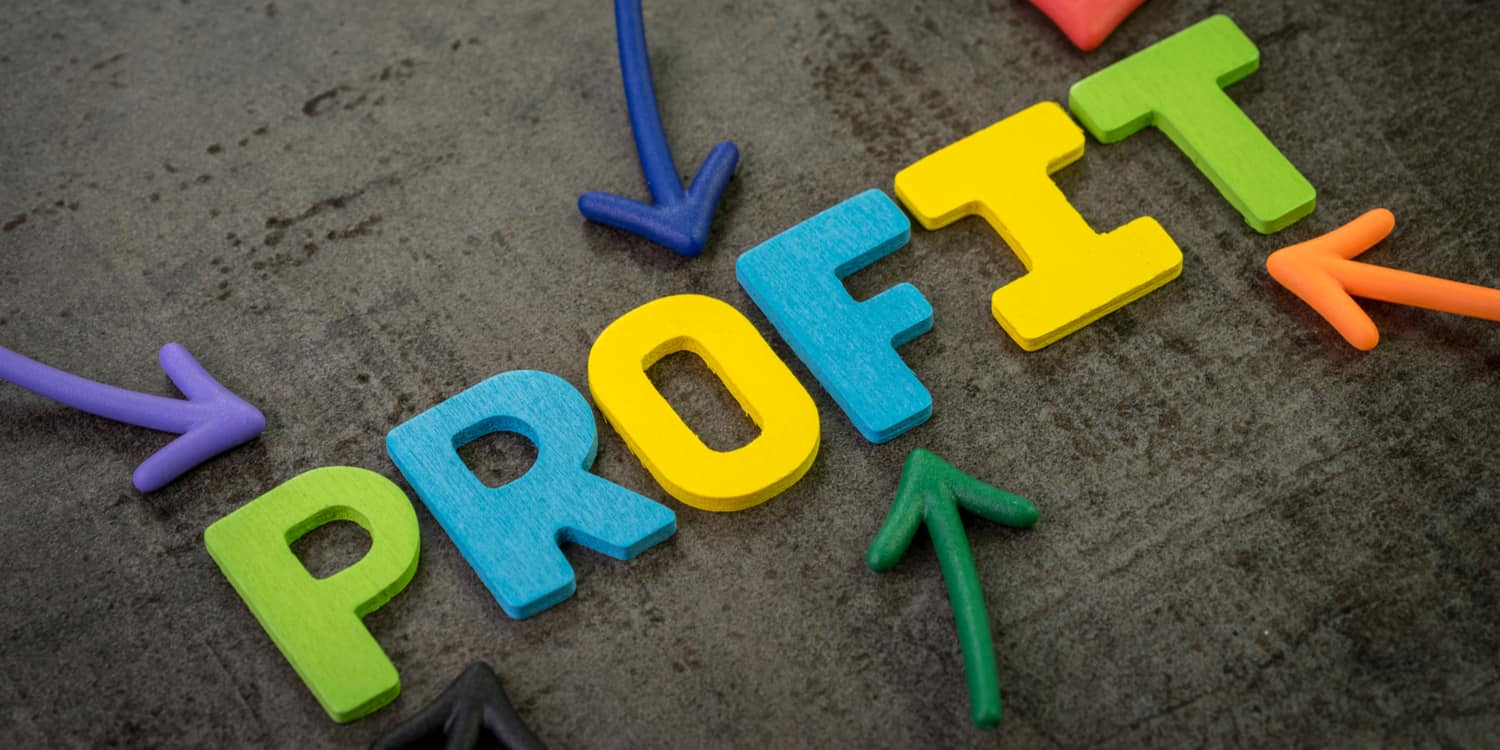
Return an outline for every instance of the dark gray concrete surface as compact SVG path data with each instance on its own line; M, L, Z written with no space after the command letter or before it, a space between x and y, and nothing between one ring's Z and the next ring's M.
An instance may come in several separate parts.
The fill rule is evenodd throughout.
M1372 354L1357 353L1264 273L1266 255L1383 204L1399 217L1394 237L1366 257L1376 263L1500 287L1500 9L1487 2L1148 2L1097 53L1082 55L1025 2L648 2L647 24L664 121L684 172L721 138L735 139L744 155L704 256L690 261L580 218L573 203L588 188L646 197L628 129L607 2L9 1L0 21L0 343L74 372L153 393L175 393L154 360L161 344L178 340L270 418L263 437L147 497L130 489L129 472L168 437L76 413L7 385L0 388L0 746L353 747L364 745L435 696L472 659L488 659L537 733L556 747L1493 747L1500 743L1500 448L1500 324L1368 303L1385 339ZM518 367L549 370L582 387L590 341L614 318L659 295L712 294L747 312L810 388L823 416L822 454L802 483L760 508L720 516L669 499L606 426L596 471L678 510L680 533L632 563L574 550L578 595L524 623L507 619L421 504L422 564L406 591L366 621L401 671L403 695L377 714L343 727L329 721L206 555L201 531L217 518L306 469L344 463L399 477L382 450L387 429L489 375ZM1228 12L1262 48L1263 68L1231 93L1320 191L1318 212L1279 236L1259 236L1157 132L1089 150L1056 179L1096 229L1155 215L1186 253L1182 278L1040 353L1022 353L989 317L989 293L1023 269L979 219L929 234L849 282L858 297L909 279L934 303L937 328L902 350L936 398L936 418L885 446L866 444L754 309L732 278L736 255L839 200L875 186L930 151L1042 99L1063 100L1072 81L1216 11ZM927 447L981 478L1036 500L1043 521L1027 533L968 523L992 618L1007 720L993 735L970 726L958 647L939 570L924 539L893 574L870 573L862 554L889 505L905 453ZM679 355L654 371L690 422L720 446L755 434L699 364ZM497 438L467 453L498 481L525 468L526 444ZM359 554L359 534L324 533L301 550L325 570Z

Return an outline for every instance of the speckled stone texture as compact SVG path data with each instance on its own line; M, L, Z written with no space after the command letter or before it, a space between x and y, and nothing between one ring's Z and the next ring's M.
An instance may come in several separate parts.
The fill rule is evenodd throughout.
M0 18L0 343L70 371L157 394L174 392L154 360L163 342L182 341L215 376L268 413L265 435L149 497L132 491L128 476L167 436L94 418L0 385L0 746L362 747L436 696L473 659L492 663L524 718L555 748L1217 746L1484 747L1500 736L1500 425L1500 324L1368 303L1385 341L1359 354L1264 272L1267 254L1384 205L1399 217L1393 238L1364 256L1374 263L1500 287L1500 12L1493 3L1446 1L1147 2L1097 53L1081 55L1027 2L648 2L645 15L664 123L684 174L725 137L744 151L704 256L689 260L581 219L573 203L589 188L646 198L628 129L607 2L423 1L11 0ZM910 280L933 302L937 327L902 350L936 399L934 420L882 447L867 444L795 360L823 415L822 455L802 482L760 508L716 516L667 498L612 431L602 427L598 473L677 509L680 533L631 563L576 550L577 596L524 623L507 619L421 504L422 565L406 591L366 621L402 672L401 698L346 727L330 722L209 559L200 537L210 522L305 469L344 463L399 477L382 449L389 428L491 374L520 367L552 371L583 388L589 343L612 319L657 296L695 291L730 301L793 358L733 280L736 255L837 201L877 186L928 152L1043 99L1065 100L1071 82L1218 10L1230 14L1262 49L1262 68L1230 93L1320 191L1318 212L1280 235L1258 236L1159 132L1089 150L1056 179L1091 225L1105 231L1144 213L1157 217L1185 251L1183 277L1040 353L1022 353L989 317L989 294L1024 269L981 220L915 234L909 247L849 280L856 298ZM862 557L892 498L904 454L920 446L1039 505L1042 522L1030 532L967 524L994 627L1007 721L992 735L970 726L958 642L931 544L921 539L894 573L874 575ZM755 433L703 366L682 354L652 373L712 445L733 446ZM524 470L530 450L520 438L495 438L465 452L492 482ZM298 547L325 572L359 556L362 536L335 528Z

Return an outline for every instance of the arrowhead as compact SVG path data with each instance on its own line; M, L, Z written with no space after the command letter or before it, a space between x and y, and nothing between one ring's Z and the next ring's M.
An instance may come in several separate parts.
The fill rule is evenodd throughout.
M1327 321L1354 347L1368 351L1378 344L1379 334L1373 321L1356 303L1339 278L1339 269L1350 264L1359 265L1349 259L1359 255L1383 239L1392 231L1396 219L1388 209L1377 208L1322 236L1275 251L1267 260L1267 269L1274 279L1310 306Z
M1002 710L994 651L984 599L958 508L962 507L989 520L1017 528L1029 528L1037 522L1037 509L1029 501L974 479L928 451L917 449L908 456L890 513L872 541L866 563L877 572L888 570L898 562L924 522L928 527L947 588L965 664L965 674L969 690L971 717L977 726L990 730L1001 724Z
M391 750L435 746L438 740L443 740L442 746L451 749L480 747L481 729L488 729L494 740L507 750L543 750L545 746L517 715L493 670L485 662L474 662L434 701L374 743L371 750Z
M583 194L578 200L578 208L588 219L625 230L655 242L683 256L692 257L699 255L706 244L711 223L721 196L737 165L738 151L734 143L726 141L717 145L705 159L685 194L679 200L664 200L652 205L609 193L594 191Z
M189 410L190 428L138 466L133 476L135 486L142 492L154 492L206 460L257 437L264 430L265 418L260 411L231 392L213 378L181 344L169 343L160 350L159 359L168 376L189 400L182 405Z
M1088 52L1097 48L1144 0L1031 0L1032 4L1048 16L1081 51Z
M880 573L896 565L915 536L932 503L961 507L983 518L1014 528L1031 528L1038 520L1038 511L1030 501L975 479L929 451L918 449L912 451L904 465L896 496L886 520L872 542L867 557L869 567Z

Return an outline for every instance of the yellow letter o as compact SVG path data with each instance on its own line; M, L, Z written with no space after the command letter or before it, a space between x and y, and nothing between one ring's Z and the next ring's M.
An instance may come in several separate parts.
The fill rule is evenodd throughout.
M820 431L818 412L809 394L742 313L722 301L702 295L676 295L653 300L621 316L601 333L591 349L588 365L589 387L599 409L641 462L669 494L692 507L714 511L738 511L760 504L795 484L811 466L818 450ZM731 452L712 450L690 429L649 379L645 371L666 355L689 350L703 359L760 429L759 436Z

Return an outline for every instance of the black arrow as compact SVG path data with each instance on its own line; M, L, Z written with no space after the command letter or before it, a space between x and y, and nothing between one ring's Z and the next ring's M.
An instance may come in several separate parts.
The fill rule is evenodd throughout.
M431 747L442 741L446 750L466 750L478 747L484 728L506 750L545 750L545 746L516 713L492 668L486 662L476 661L465 668L461 674L438 698L374 743L371 750L396 750Z

